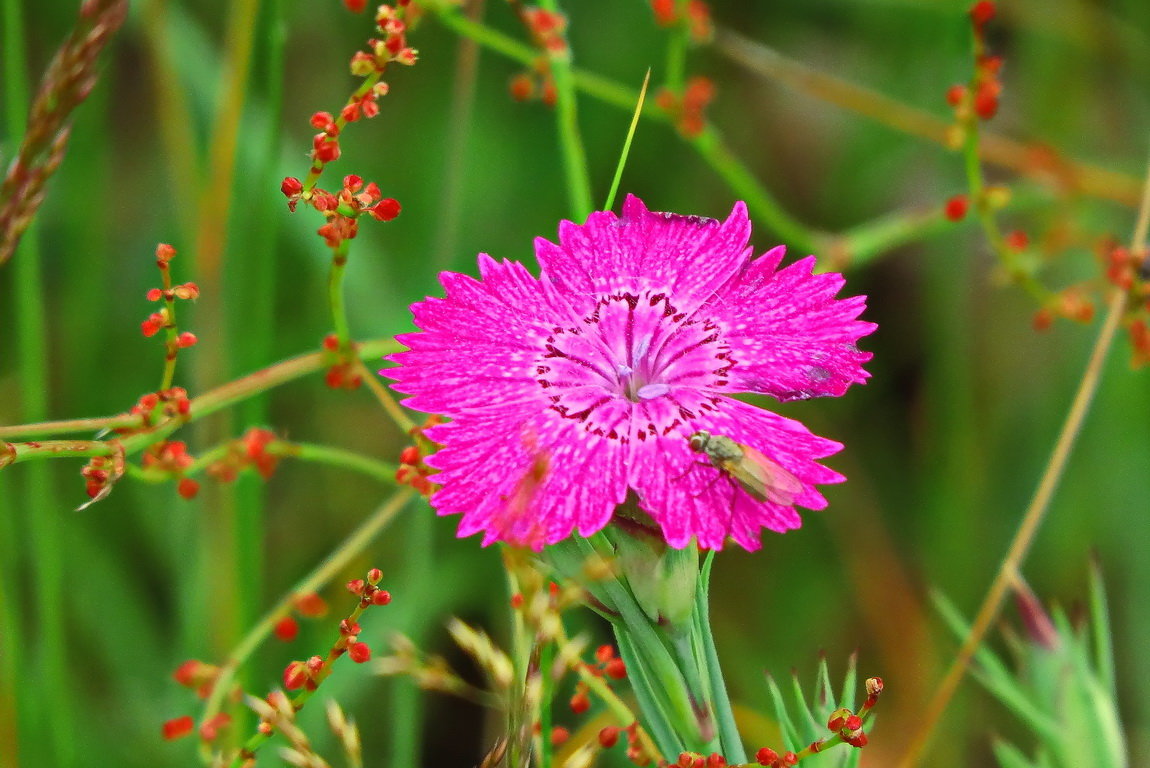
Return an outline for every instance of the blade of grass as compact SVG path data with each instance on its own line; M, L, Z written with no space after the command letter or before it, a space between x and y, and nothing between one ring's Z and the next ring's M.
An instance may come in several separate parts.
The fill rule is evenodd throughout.
M603 210L608 211L612 209L637 126L642 113L651 73L648 68L643 82L628 131L612 182Z
M36 655L26 667L32 671L18 689L42 693L23 699L21 724L68 723L73 715L69 690L63 606L65 606L63 576L65 565L59 515L61 511L47 465L29 468L21 509L31 546L36 636ZM31 422L47 417L49 384L46 330L48 325L45 303L38 227L34 221L27 229L14 256L17 368L23 400L22 417ZM26 111L30 103L23 17L18 0L4 0L4 81L5 123L10 144L13 148L26 129ZM41 764L72 764L75 754L74 731L66 727L50 727L35 734L23 726L26 744L44 751L29 753L29 760Z

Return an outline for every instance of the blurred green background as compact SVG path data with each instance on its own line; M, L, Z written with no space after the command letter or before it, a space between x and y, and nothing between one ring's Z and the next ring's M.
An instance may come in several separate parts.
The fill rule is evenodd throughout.
M194 394L279 359L317 348L330 326L325 290L329 253L314 231L322 221L312 210L287 213L279 180L307 173L312 111L336 112L355 85L346 63L373 28L338 2L140 0L105 57L100 85L78 112L70 147L24 251L0 270L0 424L122 413L159 381L163 344L140 335L157 241L176 245L175 280L198 280L205 298L180 308L181 325L201 339L182 359L176 380ZM936 226L848 271L847 294L868 294L872 380L839 400L793 404L780 409L847 447L829 462L851 480L829 489L830 507L787 536L766 536L762 552L723 551L716 564L713 591L715 634L736 703L765 712L764 670L812 676L820 650L840 669L857 648L861 675L882 675L888 687L863 765L885 766L899 753L957 645L924 602L927 589L937 586L971 616L983 597L1046 462L1098 329L1061 321L1042 335L1031 330L1034 300L1001 282L983 236L970 219ZM0 474L0 765L179 766L196 764L193 742L163 743L159 724L200 707L169 675L186 658L221 659L251 623L386 498L388 488L345 470L285 461L269 484L249 477L223 489L209 479L198 500L186 502L171 487L122 481L108 499L85 511L80 459L11 466ZM430 14L409 35L421 58L412 69L392 68L380 117L350 126L321 186L332 190L344 173L358 173L404 205L394 223L364 222L347 270L353 335L377 339L410 329L409 303L437 292L442 268L474 273L476 252L532 262L534 236L552 237L570 211L552 110L509 98L508 83L524 66L483 49L469 66L469 45ZM816 232L839 233L894 212L933 212L966 185L959 154L746 70L714 45L689 50L686 71L712 77L718 90L708 114L735 154L793 217ZM1040 596L1070 606L1084 600L1089 559L1097 556L1111 593L1121 702L1135 765L1150 762L1150 614L1142 588L1150 581L1150 388L1122 340L1111 356L1097 401L1024 573ZM992 50L1005 56L1003 107L988 129L1138 178L1144 173L1150 105L1150 7L1141 0L1020 0L1002 4L990 30ZM797 61L950 120L945 91L972 68L967 3L941 0L797 0L767 4L715 0L713 19ZM507 639L507 598L498 550L454 538L455 523L414 504L344 578L378 565L396 601L366 622L364 637L380 652L392 628L467 668L442 626L453 613ZM341 665L322 691L337 697L362 725L367 765L473 765L490 745L499 722L473 707ZM330 391L317 374L182 431L193 453L261 424L293 439L338 445L392 462L406 441L366 391ZM1004 212L1005 225L1027 229L1045 263L1043 280L1058 288L1098 274L1093 245L1106 233L1128 241L1133 207L990 166L987 174L1029 202ZM642 0L566 2L575 65L637 89L647 69L661 85L667 37ZM738 195L666 122L641 122L621 186L655 209L722 217ZM75 19L76 2L5 0L4 106L11 114L14 79L31 89ZM941 767L988 764L991 733L1028 741L1013 719L968 679L924 764ZM604 200L631 114L583 95L578 109L596 202ZM266 643L242 678L254 693L275 685L286 662L324 649L335 631L330 621L308 621L295 644ZM21 259L40 260L45 320L32 326L18 296ZM253 43L249 77L239 79L239 109L226 107L237 40ZM483 21L522 41L526 37L505 2L487 0ZM234 173L215 174L230 154L218 128L220 113L238 118ZM45 343L43 380L34 371L22 333ZM760 218L752 239L761 252L781 240ZM202 256L214 237L224 238L218 270ZM222 194L230 201L223 219L204 202ZM599 622L572 616L574 623L607 638ZM45 579L59 586L58 600L44 602ZM10 127L1 146L6 163L14 151ZM773 736L749 720L748 738ZM347 595L324 592L341 611ZM559 705L559 722L578 722Z

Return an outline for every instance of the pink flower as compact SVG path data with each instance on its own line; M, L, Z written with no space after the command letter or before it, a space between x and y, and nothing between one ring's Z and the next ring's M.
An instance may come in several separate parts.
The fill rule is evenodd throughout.
M801 525L794 505L821 510L827 503L815 484L841 482L844 476L815 462L842 449L839 443L813 435L802 424L732 398L735 393L763 393L782 401L840 395L869 376L861 367L872 355L857 349L855 341L874 330L874 324L857 320L866 298L834 299L845 280L835 273L812 275L813 256L779 270L783 246L753 260L746 206L739 202L725 222L649 211L639 199L629 195L620 218L610 212L593 212L584 225L561 222L558 243L536 239L541 276L534 278L522 264L479 256L480 279L447 272L440 275L446 294L411 306L419 331L398 337L410 350L389 357L398 367L384 370L411 408L452 418L427 433L444 448L427 460L441 489L430 500L440 515L461 514L459 537L484 531L484 546L498 540L540 548L577 532L587 536L605 527L631 492L639 508L656 521L669 545L683 548L694 536L702 548L720 549L729 536L747 550L757 550L762 528L782 532ZM731 439L787 477L783 493L753 494L728 471L692 449L690 437L700 430Z

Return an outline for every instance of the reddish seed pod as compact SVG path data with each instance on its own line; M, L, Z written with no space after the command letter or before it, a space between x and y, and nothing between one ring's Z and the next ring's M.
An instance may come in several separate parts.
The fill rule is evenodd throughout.
M418 464L421 459L420 453L418 448L414 446L406 446L401 452L399 458L400 464L414 465Z
M1013 251L1021 251L1026 249L1029 244L1029 238L1025 231L1019 230L1015 230L1008 233L1005 237L1006 246Z
M278 639L284 642L292 642L298 635L299 629L299 625L295 618L291 616L285 616L278 621L274 628L274 633Z
M966 86L961 84L956 84L947 89L946 100L949 105L953 107L958 107L962 102L966 94Z
M947 200L944 210L947 219L956 222L962 220L966 215L969 205L968 198L964 194L959 194L953 196Z
M294 600L294 607L302 616L311 617L318 617L324 615L327 611L327 606L325 601L315 592L311 592L300 595Z
M283 681L285 690L297 690L303 687L310 679L310 674L306 663L301 661L292 661L285 669L283 673Z
M177 339L177 347L182 348L187 348L195 345L198 340L196 336L189 332L181 332Z
M220 731L230 723L231 719L230 715L223 713L219 713L209 720L201 724L200 729L200 737L205 741L212 742L218 737Z
M349 592L356 595L361 596L363 595L366 584L364 580L360 579L354 579L356 580L349 581L346 586Z
M584 692L579 692L571 697L569 704L572 711L576 714L581 714L586 712L590 707L590 699Z
M287 197L293 197L300 194L303 188L302 183L298 178L292 177L285 177L281 184L281 192Z
M364 663L371 659L371 649L366 643L360 642L355 642L348 645L348 653L350 658L356 663Z
M780 760L778 753L768 747L761 747L756 754L756 759L759 764L765 766L774 766Z
M371 600L372 604L376 606L383 606L387 605L391 602L392 598L391 594L386 590L377 590L372 593Z
M176 254L176 251L174 247L168 244L161 243L156 246L155 255L158 264L162 266L167 264Z
M165 722L162 727L162 737L166 740L173 740L181 738L191 733L194 728L194 721L192 717L185 715Z
M183 662L173 673L173 679L179 684L184 687L192 688L198 686L205 671L209 666L198 660L193 659Z
M553 746L559 746L568 740L570 736L570 732L564 727L560 726L556 726L552 729L551 736L551 742Z
M603 727L598 734L599 745L605 749L609 749L615 746L618 741L619 729L615 727Z
M390 221L396 218L402 210L399 202L393 198L384 198L374 205L367 209L371 216L380 221Z
M975 95L973 103L974 109L977 115L984 120L989 120L994 117L997 112L998 106L998 98L995 87L987 87L985 84L978 89Z
M371 568L367 574L367 582L373 586L378 585L383 576L382 571L378 568Z
M979 0L970 8L970 15L972 22L976 28L980 28L984 26L993 18L996 12L996 8L995 3L990 0Z
M614 658L607 662L604 668L605 675L613 679L624 679L626 676L626 666L622 659Z
M198 493L200 486L196 480L184 477L180 479L177 485L177 493L183 498L189 500L195 497Z

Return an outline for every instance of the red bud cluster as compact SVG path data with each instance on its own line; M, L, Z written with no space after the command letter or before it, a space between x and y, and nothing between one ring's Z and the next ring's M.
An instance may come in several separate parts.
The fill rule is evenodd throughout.
M725 768L728 764L725 758L718 753L711 753L708 757L695 752L682 752L675 763L671 764L674 768Z
M536 46L551 56L565 56L569 54L566 38L567 19L563 14L532 6L522 8L520 14L521 20L528 30Z
M692 138L702 133L706 123L705 110L715 96L715 87L713 81L703 76L698 76L688 79L681 98L672 91L663 88L655 99L659 107L672 116L678 129L685 137Z
M208 473L221 482L233 482L242 470L253 467L265 481L270 479L281 458L267 450L278 439L273 432L260 428L251 428L241 437L231 442L225 455L208 467Z
M713 38L714 28L709 5L702 0L688 0L684 16L679 14L679 0L651 0L651 7L657 24L662 27L673 27L685 20L688 26L688 32L692 41L696 43L707 43Z
M772 768L788 768L797 764L799 759L795 752L789 751L785 752L781 755L772 749L763 746L756 754L756 760L760 765Z
M173 672L172 677L179 685L195 691L198 697L204 699L210 695L212 688L220 673L220 667L193 659L184 662Z

